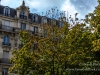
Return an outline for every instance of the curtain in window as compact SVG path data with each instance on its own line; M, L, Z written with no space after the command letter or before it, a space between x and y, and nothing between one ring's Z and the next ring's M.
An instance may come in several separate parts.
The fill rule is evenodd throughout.
M26 24L22 23L21 24L21 28L22 30L26 30Z
M9 44L9 37L8 36L4 36L4 44Z

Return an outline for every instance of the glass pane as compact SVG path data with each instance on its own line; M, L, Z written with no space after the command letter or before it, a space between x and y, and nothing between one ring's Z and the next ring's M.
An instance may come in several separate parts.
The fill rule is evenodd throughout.
M9 52L7 51L3 51L3 58L7 58L8 60L9 56Z
M21 28L22 30L26 30L26 24L22 23L21 24Z
M20 12L20 15L24 15L24 12Z
M7 44L9 43L9 37L8 36L4 36L4 43Z

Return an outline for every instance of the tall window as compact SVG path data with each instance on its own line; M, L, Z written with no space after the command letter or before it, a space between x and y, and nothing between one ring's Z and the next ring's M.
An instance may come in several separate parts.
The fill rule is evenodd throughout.
M64 22L60 22L60 28L64 26Z
M5 20L4 23L5 26L3 26L4 31L5 30L9 30L10 22L10 21Z
M24 19L24 12L20 12L20 18L23 19Z
M42 31L44 32L44 37L48 36L47 35L47 31L46 30Z
M46 17L42 17L42 24L47 23L47 18Z
M2 71L2 75L8 75L8 68L3 68Z
M3 51L3 58L9 59L9 51Z
M4 15L6 16L10 16L10 8L9 7L5 7L4 10Z
M4 37L4 45L8 45L9 43L9 38L6 34Z
M26 30L26 24L25 23L21 23L21 30Z
M35 21L36 22L38 22L38 16L36 14Z
M33 15L32 18L32 22L35 22L35 15Z
M38 16L36 15L32 15L32 22L38 22Z
M34 34L38 34L38 27L34 26Z

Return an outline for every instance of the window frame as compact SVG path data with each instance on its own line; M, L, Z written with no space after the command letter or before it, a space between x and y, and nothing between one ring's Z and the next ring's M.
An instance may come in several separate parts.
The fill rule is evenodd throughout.
M38 34L38 27L36 26L33 27L34 34Z
M24 19L24 12L22 10L20 13L20 18L23 19Z
M20 26L21 31L22 30L26 30L26 23L21 23ZM25 26L25 27L24 28L24 26Z
M9 37L10 36L6 35L4 36L4 40L3 40L5 45L9 45Z
M8 68L2 68L2 75L8 75ZM6 71L7 72L4 71L5 69Z
M4 15L6 16L10 16L10 8L6 6L4 9Z

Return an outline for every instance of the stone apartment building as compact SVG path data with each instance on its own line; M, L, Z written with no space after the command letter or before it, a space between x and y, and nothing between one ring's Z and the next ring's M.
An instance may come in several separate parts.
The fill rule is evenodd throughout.
M40 16L40 15L34 13L30 13L29 7L25 6L25 2L23 1L21 5L20 7L19 5L19 7L15 9L11 8L8 6L6 6L0 5L0 75L14 75L12 74L8 74L8 69L11 65L12 67L12 65L9 60L12 56L12 54L11 53L14 48L15 48L19 49L20 45L19 45L20 43L18 35L19 30L27 30L27 31L35 36L35 34L39 35L41 34L39 34L42 28L42 24L47 23L47 24L51 24L51 20L53 20L44 16ZM59 20L54 20L56 25L59 25L60 26L64 24L65 19L61 21Z

